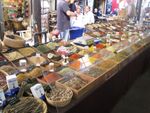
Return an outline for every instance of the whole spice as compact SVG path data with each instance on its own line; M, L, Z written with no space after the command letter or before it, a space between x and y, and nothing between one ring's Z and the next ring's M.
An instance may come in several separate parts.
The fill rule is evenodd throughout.
M27 48L22 48L18 50L22 55L26 57L31 55L35 53L35 50L34 49L30 47L25 47Z
M4 113L43 113L44 112L44 108L43 105L45 105L46 106L44 102L43 101L38 99L38 100L34 98L30 97L31 98L21 98L19 102L11 106L11 105L6 106L5 110L4 108Z
M97 77L100 76L105 72L104 69L102 69L93 67L88 69L87 69L82 72L85 74L93 77Z
M24 57L25 56L22 56L19 52L16 51L12 52L3 54L9 61L13 61Z
M65 76L69 73L75 73L73 72L75 71L70 68L64 68L57 73L63 76Z
M45 45L40 45L36 48L42 53L47 53L52 49L49 48Z
M72 77L67 81L64 83L65 85L74 89L78 90L85 86L85 85L89 82L84 80L78 76L73 76L75 77Z
M70 58L72 60L76 60L82 57L80 56L82 55L80 55L76 53L75 53L71 55Z
M97 64L97 68L98 67L106 69L109 69L116 65L116 63L114 61L110 60L104 60L106 61L101 62L103 63Z
M0 69L4 71L8 74L12 74L16 72L17 71L13 66L9 65L3 65L5 66L1 66Z
M57 74L53 73L49 73L46 75L38 78L37 80L42 83L45 84L53 83L54 82L60 78Z
M38 56L31 56L33 57L29 57L28 60L34 64L36 65L38 64L42 65L41 64L47 61L46 60L45 58L41 56L37 57Z
M65 101L71 98L73 94L72 91L66 88L59 87L56 87L52 88L52 90L48 93L46 93L46 95L48 98L49 99L53 101Z

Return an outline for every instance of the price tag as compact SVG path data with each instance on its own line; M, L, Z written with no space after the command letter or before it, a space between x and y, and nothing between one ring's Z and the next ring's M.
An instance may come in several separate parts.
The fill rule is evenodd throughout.
M81 64L81 69L83 69L84 68L92 65L89 59L89 57L90 56L86 55L85 56L79 59L79 61L80 61L82 65Z
M30 88L32 93L34 97L44 99L45 97L45 95L44 97L45 93L42 85L41 84L37 84L35 85Z
M18 85L18 83L17 78L15 74L14 75L6 76L7 85L9 90L11 91L16 90L16 88L20 87Z

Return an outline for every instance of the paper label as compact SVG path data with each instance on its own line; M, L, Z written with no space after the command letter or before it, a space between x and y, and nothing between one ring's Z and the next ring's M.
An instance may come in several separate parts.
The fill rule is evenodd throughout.
M31 91L34 97L39 98L43 97L45 94L43 87L41 84L37 84L31 87Z
M18 83L16 75L9 75L11 76L6 76L7 85L9 90L12 90L18 88Z
M79 59L79 61L80 61L82 65L81 64L81 69L83 69L84 68L92 65L89 59L89 57L90 56L86 55L85 56Z

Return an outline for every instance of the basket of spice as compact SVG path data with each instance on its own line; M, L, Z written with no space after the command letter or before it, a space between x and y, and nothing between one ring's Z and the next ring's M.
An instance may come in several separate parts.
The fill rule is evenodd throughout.
M7 105L4 110L3 113L47 113L47 106L44 102L44 101L41 100L36 98L30 97L22 97L24 98L20 98L20 100L16 103L12 105Z
M49 104L56 107L63 107L69 104L73 96L73 94L72 90L71 90L67 87L62 86L60 85L56 85L58 86L53 86L51 91L46 93L46 99Z
M24 39L17 35L6 35L5 34L4 39L3 41L6 46L14 48L19 48L24 47L25 41L23 40Z

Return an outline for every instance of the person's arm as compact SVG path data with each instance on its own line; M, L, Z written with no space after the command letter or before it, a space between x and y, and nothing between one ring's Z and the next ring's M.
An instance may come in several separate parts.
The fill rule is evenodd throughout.
M70 10L69 6L67 4L63 4L63 8L62 6L63 10L63 12L67 14L67 16L76 16L76 13L75 13L71 11Z
M67 13L66 14L69 16L76 16L76 13L73 12L69 10L65 12Z

